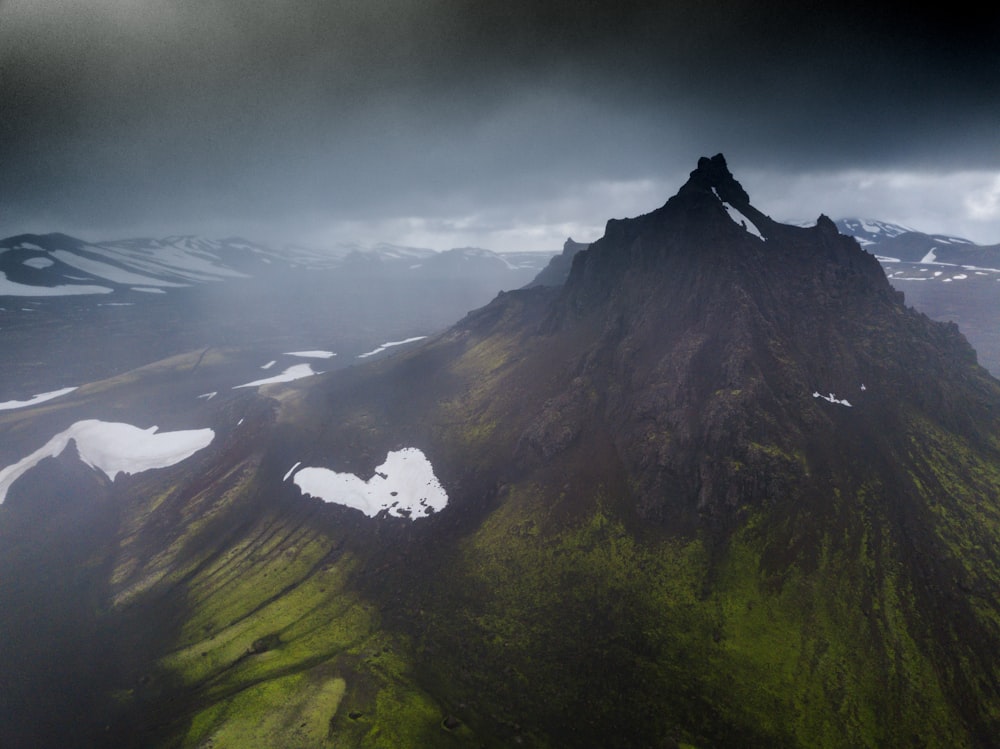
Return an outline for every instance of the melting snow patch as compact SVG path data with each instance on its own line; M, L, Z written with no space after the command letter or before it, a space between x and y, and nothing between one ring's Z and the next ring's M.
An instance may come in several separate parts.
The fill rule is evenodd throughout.
M373 350L362 354L359 354L357 358L366 358L382 352L388 348L410 343L425 339L427 336L418 336L399 341L392 341L381 344L380 346Z
M199 399L203 399L207 401L212 399L217 395L217 391L214 391L197 396Z
M272 367L277 363L276 360L272 360L260 367L262 370L266 370L271 368Z
M766 241L754 223L736 208L727 202L722 202L729 216L736 224L741 226L745 230L762 241ZM719 197L717 191L715 196Z
M296 473L293 480L303 493L333 503L359 510L369 517L375 517L385 510L389 515L414 520L441 510L447 505L447 495L433 472L432 466L421 450L414 448L405 448L399 451L389 452L384 463L376 468L374 476L366 482L354 474L337 472L324 468L306 467Z
M51 254L57 259L70 266L111 282L125 284L137 284L155 287L161 286L176 287L184 285L131 272L119 267L76 254L65 250L55 250Z
M853 407L846 399L837 399L833 392L828 395L823 395L818 392L815 392L812 394L814 398L820 398L834 404L842 405L848 407ZM863 385L861 389L865 389Z
M23 261L23 265L37 269L43 269L54 265L54 261L45 257L33 257Z
M156 425L145 430L125 423L115 423L96 420L78 421L51 439L42 447L20 461L0 471L0 504L5 498L8 490L15 481L45 458L59 456L71 441L75 441L80 459L88 466L100 470L113 480L121 473L130 474L157 468L169 467L184 460L210 444L214 438L214 430L206 429L166 432L158 435Z
M287 471L282 480L283 482L288 480L299 466L300 466L302 462L298 461Z
M236 386L232 389L248 387L253 387L271 384L288 382L323 373L312 370L311 365L307 363L295 365L286 369L280 374L270 378L262 379Z
M36 395L30 399L22 401L14 400L4 402L0 402L0 410L10 410L32 406L61 396L69 393L77 389L75 386Z
M167 293L162 289L153 287L133 286L130 290L147 293L163 294Z
M319 350L310 350L308 351L284 352L289 356L293 356L307 358L318 358L325 359L330 358L336 355L334 352Z

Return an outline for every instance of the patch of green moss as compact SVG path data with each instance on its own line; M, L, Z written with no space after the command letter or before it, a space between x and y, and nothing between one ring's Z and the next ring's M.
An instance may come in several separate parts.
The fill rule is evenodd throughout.
M445 711L418 684L411 671L412 649L406 640L382 630L376 608L353 590L350 581L357 564L354 556L334 552L330 537L306 524L297 524L286 516L265 516L208 558L196 557L183 580L187 611L177 635L176 648L158 663L172 686L178 710L174 736L165 747L428 746L467 746L475 738L460 722L444 728Z
M710 598L719 607L721 635L712 673L726 675L716 688L728 690L726 713L736 709L746 722L783 737L783 743L800 746L874 747L898 745L951 746L971 743L951 705L929 658L924 654L909 629L916 613L905 602L911 593L900 579L899 564L886 531L873 538L865 533L840 537L823 533L815 569L794 563L778 571L769 571L762 561L767 538L751 525L733 539Z
M433 635L430 641L458 677L451 690L454 700L470 705L490 726L487 735L532 746L635 746L656 736L696 737L683 724L698 697L696 664L709 647L712 628L707 626L697 599L705 557L700 544L661 543L652 551L635 540L621 524L600 509L573 528L553 534L546 531L548 506L531 488L515 491L467 543L462 557L467 576L462 583L463 597L447 609L456 618L431 625L448 634L448 646L440 646Z
M341 678L324 676L321 668L257 683L224 702L217 703L196 715L183 742L183 746L211 746L219 749L253 747L331 747L339 745L329 736L329 727L346 690L346 682Z
M898 545L890 533L878 485L829 498L833 521L815 533L816 545L789 555L786 544L790 526L777 516L754 513L724 547L708 554L705 540L638 539L597 500L591 512L571 528L548 522L555 509L540 489L513 487L507 499L464 544L446 609L454 618L435 618L425 639L440 672L456 675L445 688L451 700L468 704L489 736L530 746L649 746L665 737L695 745L850 747L975 745L930 655Z

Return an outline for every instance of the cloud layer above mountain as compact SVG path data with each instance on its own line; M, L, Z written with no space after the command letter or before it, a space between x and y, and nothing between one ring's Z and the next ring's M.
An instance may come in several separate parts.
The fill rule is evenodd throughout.
M762 197L788 195L790 185L811 186L780 206L789 217L844 210L1000 242L1000 68L998 11L950 4L947 11L909 8L904 16L873 4L683 0L671 3L460 0L329 2L322 0L92 0L0 1L0 153L5 185L0 195L0 232L62 230L95 239L139 233L230 233L319 244L340 239L400 241L434 247L477 243L495 249L555 249L564 235L599 232L605 218L652 210L676 188L699 155L724 151L733 170L766 210Z

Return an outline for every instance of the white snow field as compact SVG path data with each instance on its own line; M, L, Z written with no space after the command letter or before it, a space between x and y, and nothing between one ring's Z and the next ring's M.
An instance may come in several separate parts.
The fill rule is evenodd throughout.
M55 258L70 266L115 283L155 287L180 287L185 285L131 272L119 267L98 261L63 250L56 250L49 253Z
M336 355L334 352L322 350L309 350L307 351L303 351L285 352L285 355L306 358L317 358L324 359L331 358Z
M0 471L0 504L2 504L11 485L25 473L47 457L57 457L74 440L80 459L88 466L103 471L112 481L121 473L130 474L171 466L184 460L211 444L214 438L214 431L210 429L186 430L156 434L158 426L143 429L124 423L106 422L98 420L86 420L77 422L52 438L42 447L16 463Z
M323 373L312 370L310 363L294 365L288 368L278 375L272 377L254 381L240 385L234 386L234 389L249 387L254 387L271 384L288 382Z
M68 387L63 389L35 395L30 399L21 401L15 400L0 402L0 410L10 410L28 407L45 402L69 393L77 389L76 387Z
M366 482L354 474L336 472L326 468L306 467L295 473L293 481L303 493L323 500L359 510L369 517L374 517L384 510L391 516L416 520L446 508L448 497L434 473L431 464L421 450L410 447L389 452L384 463L377 467L374 476ZM295 470L296 464L286 475L286 480Z
M391 341L382 344L374 350L364 353L358 355L357 358L365 358L373 356L382 352L388 348L407 344L425 339L427 336L418 336L399 341Z

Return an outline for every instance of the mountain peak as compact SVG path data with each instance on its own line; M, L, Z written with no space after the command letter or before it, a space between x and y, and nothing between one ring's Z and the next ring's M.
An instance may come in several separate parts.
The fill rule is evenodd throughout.
M876 259L863 251L854 240L839 233L833 221L821 215L814 227L806 228L778 223L753 205L747 192L730 171L723 154L701 158L685 184L660 208L636 218L608 220L604 236L575 257L566 285L577 309L583 309L611 296L627 279L632 288L623 295L635 299L637 283L647 289L672 283L667 277L686 277L691 288L708 278L715 278L712 294L726 294L734 288L745 287L753 277L758 279L757 290L764 293L773 284L801 285L807 278L818 284L825 274L854 279L853 284L888 295L892 292ZM654 293L667 293L663 287Z
M680 193L697 191L706 192L714 192L720 199L737 207L742 207L750 204L749 196L742 186L734 177L728 168L724 155L720 153L712 157L703 157L699 158L696 169L691 172L688 181L680 188Z

